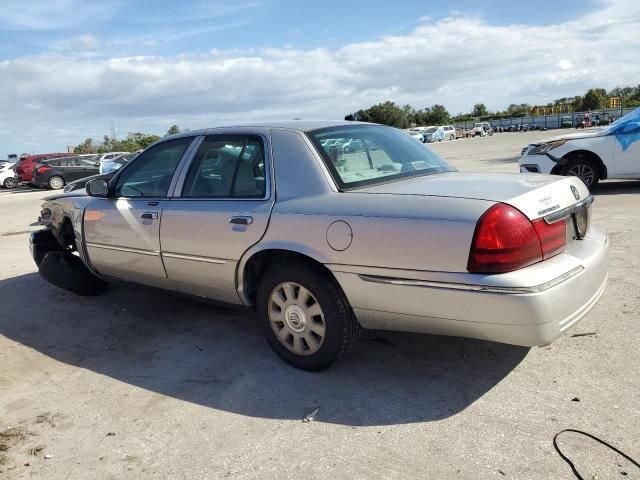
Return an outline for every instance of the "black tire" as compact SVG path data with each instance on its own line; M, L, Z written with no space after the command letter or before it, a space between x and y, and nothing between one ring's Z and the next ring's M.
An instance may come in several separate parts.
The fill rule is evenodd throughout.
M81 296L95 296L103 294L108 288L108 283L93 275L85 265L80 258L68 252L61 252L57 251L47 253L42 260L39 266L39 273L46 280L53 285Z
M301 262L289 263L272 266L264 276L258 288L257 299L257 315L267 342L284 361L297 368L309 371L320 371L328 368L354 348L358 341L360 333L360 326L344 294L333 278L321 270ZM309 355L299 355L283 345L272 327L269 315L271 296L278 286L287 282L297 284L307 289L317 300L323 313L325 330L325 334L322 344L316 352Z
M6 189L12 189L17 187L18 183L18 181L13 177L9 177L4 180L3 185Z
M561 174L567 176L576 176L580 178L590 190L596 187L600 179L600 175L599 170L595 162L583 155L580 155L570 161L561 169ZM580 171L585 172L583 176L579 174Z
M452 141L456 138L455 137L454 135L450 135L449 140Z
M59 176L52 176L48 181L48 185L49 189L55 190L64 188L65 183L63 178ZM61 186L57 186L61 184Z

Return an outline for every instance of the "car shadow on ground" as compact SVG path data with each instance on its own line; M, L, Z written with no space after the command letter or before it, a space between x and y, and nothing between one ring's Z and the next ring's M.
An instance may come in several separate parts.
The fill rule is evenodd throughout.
M640 181L636 180L624 180L620 181L606 181L598 184L593 190L593 194L597 196L604 195L610 195L627 194L640 193Z
M311 374L288 366L275 355L265 342L252 312L248 310L217 305L155 289L126 284L114 284L104 296L89 298L76 296L53 287L33 273L0 281L0 288L6 301L0 319L0 334L64 363L90 370L150 391L210 407L248 416L279 419L301 419L305 410L319 407L316 421L355 426L383 425L433 421L449 417L463 410L495 386L523 360L529 349L468 339L371 331L365 333L356 351L328 371Z

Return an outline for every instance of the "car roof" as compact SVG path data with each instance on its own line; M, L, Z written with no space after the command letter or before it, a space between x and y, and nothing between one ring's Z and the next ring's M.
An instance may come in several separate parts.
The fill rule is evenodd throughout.
M187 130L171 136L163 137L161 141L188 136L195 136L205 134L212 133L218 130L258 128L261 129L283 129L303 132L307 132L324 128L344 126L363 125L379 125L371 123L352 121L308 120L292 121L249 122L245 123L233 124L202 129Z

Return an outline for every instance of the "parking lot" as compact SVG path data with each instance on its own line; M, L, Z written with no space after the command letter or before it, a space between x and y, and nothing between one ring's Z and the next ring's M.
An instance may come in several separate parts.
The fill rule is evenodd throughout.
M553 448L553 435L565 428L576 428L601 437L636 458L640 457L640 371L640 295L640 217L637 213L640 182L605 182L596 190L593 221L607 228L611 241L609 283L603 297L583 321L551 345L530 349L467 339L367 331L353 355L322 374L299 371L282 362L266 344L251 312L134 285L115 283L106 295L94 298L75 297L40 280L28 251L28 232L36 229L41 200L52 192L22 188L0 191L0 448L0 475L9 478L351 478L483 478L552 479L572 478L570 470ZM511 133L428 145L463 171L518 172L517 157L524 145L551 132ZM586 479L639 478L640 471L596 442L568 433L559 442Z

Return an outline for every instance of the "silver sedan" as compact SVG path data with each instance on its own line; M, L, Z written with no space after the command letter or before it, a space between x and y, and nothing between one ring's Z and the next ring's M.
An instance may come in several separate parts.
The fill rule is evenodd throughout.
M119 170L109 182L98 178L87 183L85 190L50 197L44 205L41 220L47 228L31 236L31 249L42 276L55 285L83 295L103 294L110 279L122 279L255 308L268 343L285 361L307 370L324 370L355 346L362 327L470 337L527 346L548 344L582 318L601 296L608 278L607 234L589 222L593 198L580 179L537 175L462 173L397 128L353 122L322 123L294 122L192 131L160 140ZM347 151L340 147L348 142L359 146Z

